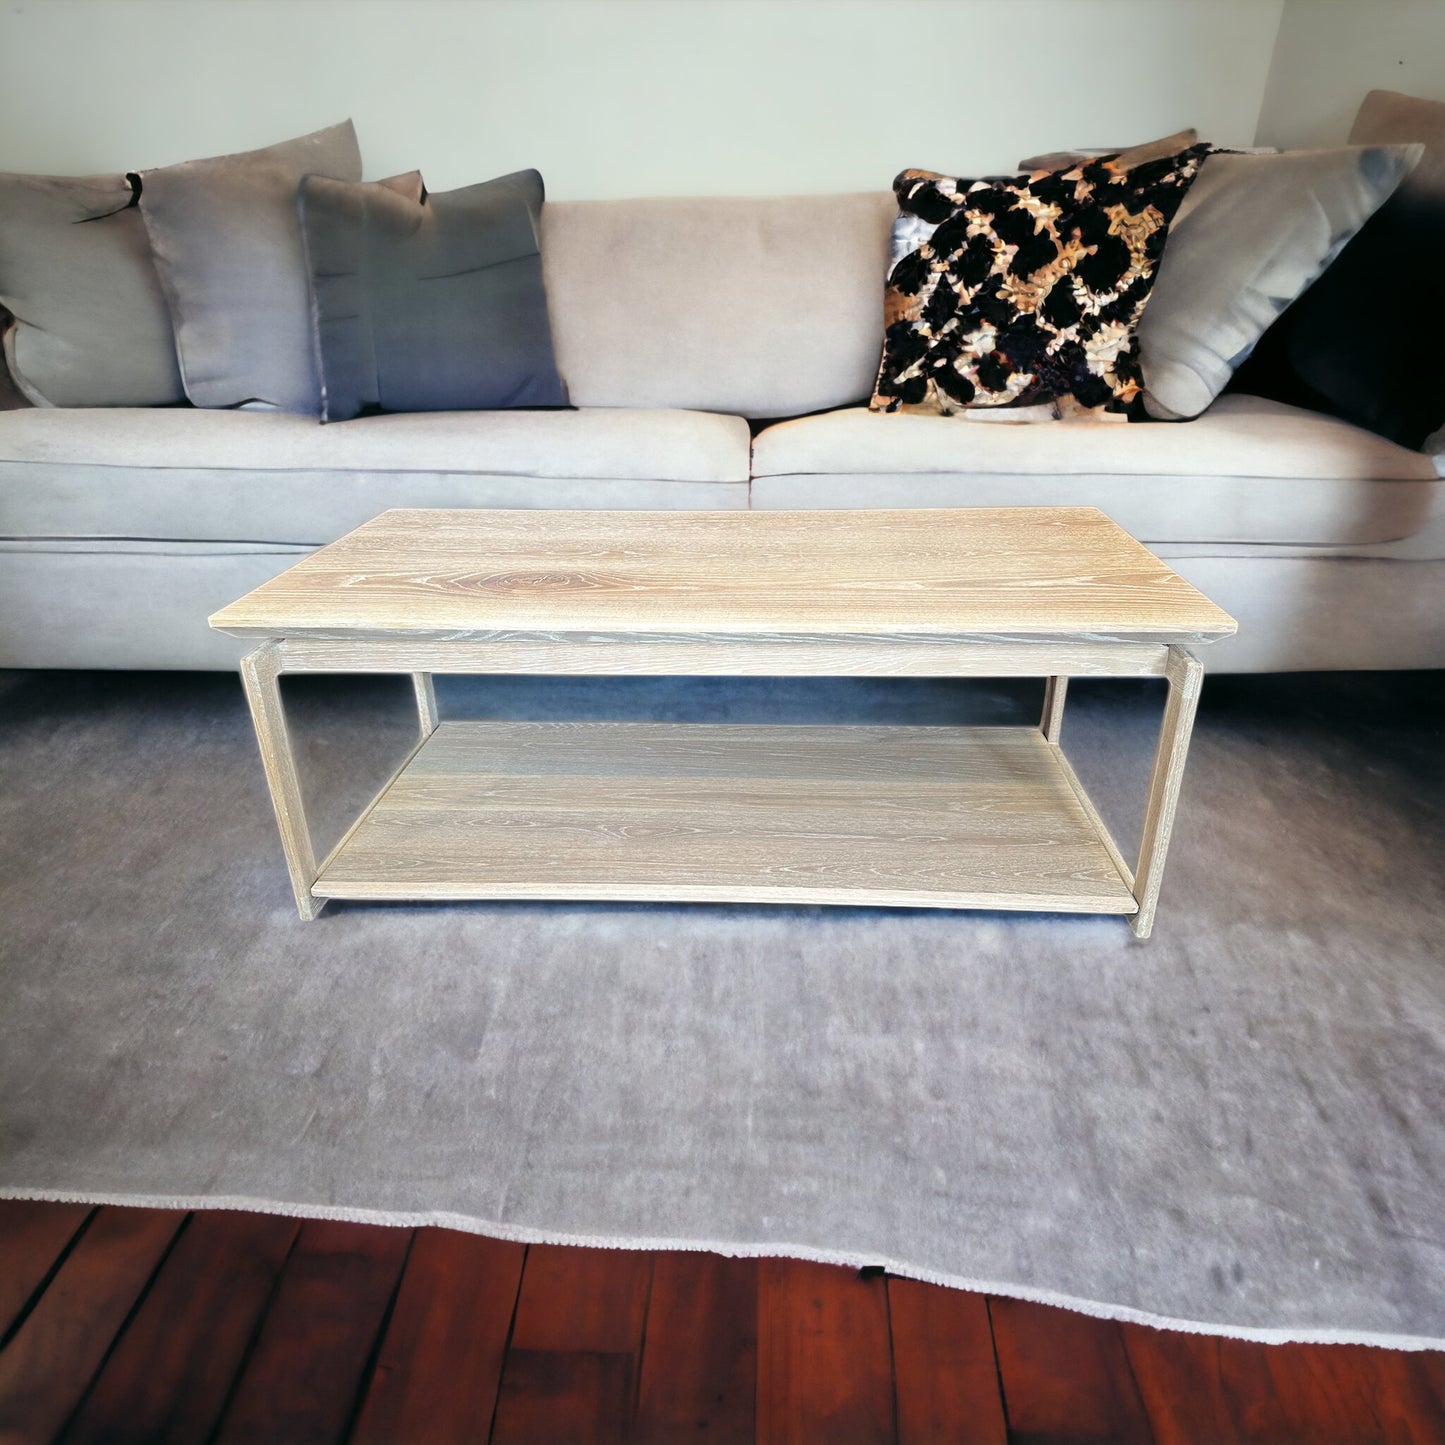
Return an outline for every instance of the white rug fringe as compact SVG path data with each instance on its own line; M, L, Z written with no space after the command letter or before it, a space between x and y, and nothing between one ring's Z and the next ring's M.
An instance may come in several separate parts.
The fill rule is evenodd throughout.
M406 1212L294 1203L235 1196L160 1196L34 1189L0 1185L0 1199L174 1210L232 1210L370 1225L408 1228L437 1227L523 1244L540 1244L648 1251L672 1250L714 1253L733 1258L791 1258L852 1268L881 1267L889 1274L947 1287L1067 1309L1099 1318L1177 1332L1222 1337L1263 1344L1361 1345L1403 1351L1445 1351L1445 1339L1345 1329L1258 1328L1174 1318L1105 1301L1098 1301L1014 1283L963 1278L883 1257L783 1243L757 1245L732 1242L641 1237L624 1239L573 1234L483 1220L441 1211Z

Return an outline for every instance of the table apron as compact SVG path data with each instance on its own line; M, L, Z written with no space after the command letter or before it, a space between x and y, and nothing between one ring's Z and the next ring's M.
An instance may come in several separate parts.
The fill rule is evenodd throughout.
M289 638L275 640L281 673L362 673L760 676L845 676L850 675L936 677L1164 676L1171 647L1162 641L1045 641L925 639L818 639L617 640L567 637L554 639L400 640Z

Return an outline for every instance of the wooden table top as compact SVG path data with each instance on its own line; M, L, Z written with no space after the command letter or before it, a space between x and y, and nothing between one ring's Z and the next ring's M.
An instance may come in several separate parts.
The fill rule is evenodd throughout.
M391 510L305 558L210 618L212 628L240 637L437 640L508 635L594 634L609 637L950 637L964 639L1097 640L1203 643L1233 634L1235 621L1095 508L984 508L832 511L731 511Z

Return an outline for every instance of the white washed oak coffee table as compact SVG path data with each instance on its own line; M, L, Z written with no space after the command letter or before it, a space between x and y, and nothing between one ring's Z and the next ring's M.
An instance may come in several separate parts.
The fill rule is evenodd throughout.
M1100 512L1088 507L823 512L389 511L309 556L209 619L223 633L263 640L241 665L299 911L309 920L331 899L494 899L727 901L1039 910L1127 915L1140 938L1151 929L1202 673L1189 647L1233 634L1235 622ZM432 681L434 673L986 676L1047 678L1039 727L775 726L439 721ZM316 863L277 680L295 672L411 674L420 716L420 742L329 856ZM1059 746L1067 678L1164 676L1169 687L1136 868L1125 862Z

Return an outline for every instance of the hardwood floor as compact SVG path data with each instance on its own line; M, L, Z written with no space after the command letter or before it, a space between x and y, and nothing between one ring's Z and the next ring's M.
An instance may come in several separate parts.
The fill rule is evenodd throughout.
M708 1254L527 1247L437 1229L407 1230L219 1211L197 1213L0 1201L0 1445L113 1445L117 1442L409 1445L619 1442L786 1442L790 1445L962 1445L966 1442L1266 1442L1445 1442L1445 1356L1345 1347L1263 1346L1116 1324L1065 1311L790 1259L731 1260Z

